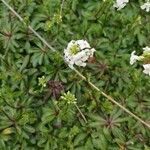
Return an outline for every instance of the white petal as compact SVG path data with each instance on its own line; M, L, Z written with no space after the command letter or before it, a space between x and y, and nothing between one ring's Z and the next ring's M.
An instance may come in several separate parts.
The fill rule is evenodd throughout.
M139 56L135 55L136 50L135 52L134 50L131 54L130 61L131 66L132 65L138 60L139 60Z
M150 52L150 47L146 46L144 49L143 47L144 53Z
M130 0L117 0L115 4L112 6L118 8L117 10L119 10L125 7L126 5L129 1Z
M144 5L142 5L141 8L143 10L147 7Z
M143 10L145 9L147 13L148 12L150 11L150 2L147 2L145 3L141 6L142 11Z
M74 63L78 66L80 66L85 67L86 65L87 64L81 61L77 61Z
M144 68L143 73L148 74L150 77L150 64L144 64L143 66Z
M77 39L76 44L78 44L81 50L86 48L90 48L90 45L86 42L88 41L82 40L78 40Z
M85 61L86 62L89 58L90 57L92 57L95 51L95 49L90 47L89 43L87 41L83 40L79 40L75 41L73 40L69 42L67 47L68 48L64 49L64 58L67 63L68 63L69 67L73 67L74 64L80 66L85 67L86 65ZM79 50L76 54L72 54L70 50L74 45L77 45L78 46L80 51Z

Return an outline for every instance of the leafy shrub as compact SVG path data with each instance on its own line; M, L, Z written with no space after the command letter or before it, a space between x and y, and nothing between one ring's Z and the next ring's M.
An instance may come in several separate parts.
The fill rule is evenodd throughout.
M139 8L142 0L132 0L122 11L117 11L112 7L114 2L110 0L101 1L97 0L66 0L62 6L62 0L13 0L9 2L17 12L23 17L25 24L21 23L12 12L7 9L1 2L0 7L0 83L0 150L17 150L21 149L30 150L39 150L41 149L48 150L52 149L69 150L73 149L78 150L101 150L122 150L126 149L133 150L146 150L150 149L150 142L149 144L150 133L149 129L142 125L94 90L65 64L63 58L57 53L50 51L27 27L28 23L53 46L58 51L62 54L68 42L72 39L86 39L96 50L95 57L90 61L85 69L79 68L82 73L99 88L104 91L115 97L118 102L148 122L149 122L150 110L149 106L150 102L150 82L149 77L143 74L141 69L137 64L136 69L131 67L129 63L130 53L136 49L138 53L145 46L150 44L150 15ZM60 97L62 93L69 91L74 94L77 100L77 104L87 120L86 124L75 105L68 104ZM44 76L43 81L39 83L39 79ZM46 86L41 86L44 82Z

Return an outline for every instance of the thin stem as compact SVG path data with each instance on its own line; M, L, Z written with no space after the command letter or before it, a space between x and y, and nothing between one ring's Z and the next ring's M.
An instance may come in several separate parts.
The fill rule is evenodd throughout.
M86 77L79 72L76 68L72 67L69 67L76 72L82 79L86 81Z
M101 91L101 94L104 96L113 103L115 104L127 113L131 116L137 120L142 123L150 129L150 124L147 123L133 113L124 107L112 98L112 97Z
M62 0L60 11L60 15L62 16L62 12L65 0Z
M30 25L28 27L40 40L49 48L53 51L56 51L53 47L49 45L47 41L40 36Z
M110 101L115 104L120 108L130 115L131 116L143 124L150 129L150 124L147 123L133 113L120 104L111 97L105 93L101 91L100 90L99 88L94 85L94 84L87 80L85 76L83 75L77 70L73 67L70 68L75 71L80 77L91 85L91 87L92 87L99 92ZM28 27L42 42L49 48L53 51L57 51L44 39L29 25ZM26 24L21 16L4 0L1 0L5 6L11 10L19 19L22 23ZM87 121L85 117L77 105L76 106L76 107L84 119L86 123ZM61 55L60 55L61 57L63 56Z
M76 103L74 104L77 109L81 115L83 119L85 122L86 124L87 122L87 120L82 112Z
M49 48L53 51L56 51L52 46L48 44L48 42L37 33L30 25L28 27L40 40ZM18 16L18 18L22 23L26 25L26 23L25 23L23 18L9 5L5 0L1 0L5 6L11 10L14 14L14 16L15 14L17 18Z
M147 123L133 113L120 104L116 101L110 96L103 92L91 82L86 80L91 86L92 87L99 92L110 101L115 104L127 113L134 118L143 124L150 129L150 124ZM81 75L75 68L74 70L80 77Z
M15 123L15 121L16 120L12 119L3 109L1 110L4 115L12 122Z

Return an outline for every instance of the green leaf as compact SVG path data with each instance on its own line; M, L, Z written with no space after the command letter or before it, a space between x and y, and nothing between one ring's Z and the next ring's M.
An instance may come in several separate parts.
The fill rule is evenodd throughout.
M25 69L29 62L30 56L29 55L25 56L25 57L23 61L22 66L20 68L20 72L24 69Z
M27 132L32 133L36 132L35 131L35 130L32 126L26 125L25 124L24 128Z

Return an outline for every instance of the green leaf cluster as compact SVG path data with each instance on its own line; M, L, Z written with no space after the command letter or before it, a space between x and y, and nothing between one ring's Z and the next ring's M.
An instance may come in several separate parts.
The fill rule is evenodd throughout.
M7 0L12 7L22 16L25 22L24 24L19 21L12 12L5 7L0 1L0 150L126 150L150 150L150 130L121 110L115 105L110 102L99 93L95 91L73 71L67 65L59 54L51 51L27 28L29 24L56 49L59 53L63 54L64 49L71 40L86 39L94 49L97 49L93 59L87 63L87 68L78 68L87 78L103 91L114 97L119 103L139 116L148 122L150 121L150 81L149 76L143 75L141 66L132 67L129 63L130 54L134 49L140 54L143 47L150 46L150 14L140 9L140 5L145 2L142 0L131 0L124 9L118 11L113 8L114 0L65 0L63 4L61 0ZM74 105L68 105L65 100L60 98L62 90L61 85L64 87L64 92L70 91L75 96L77 104L87 120L86 124L81 115ZM44 84L42 90L38 79L45 75ZM50 86L48 81L54 81L54 84ZM53 96L53 93L57 94L57 98Z

